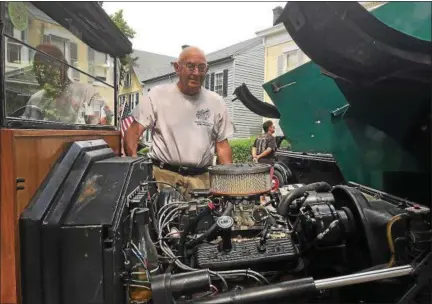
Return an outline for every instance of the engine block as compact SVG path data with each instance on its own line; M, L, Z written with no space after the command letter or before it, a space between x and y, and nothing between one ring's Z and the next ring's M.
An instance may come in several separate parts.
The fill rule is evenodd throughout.
M250 239L233 242L233 249L228 252L219 250L218 245L209 244L205 244L198 247L196 260L198 268L206 268L218 270L242 267L254 269L259 269L260 265L265 264L268 271L271 267L270 264L283 261L285 266L291 262L292 266L297 265L298 255L298 250L290 238L281 238L279 239L271 239L266 242L265 247L260 248L258 239Z

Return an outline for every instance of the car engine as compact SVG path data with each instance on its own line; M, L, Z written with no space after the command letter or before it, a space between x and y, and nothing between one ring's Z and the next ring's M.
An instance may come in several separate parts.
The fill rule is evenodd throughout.
M229 164L210 167L210 188L193 190L189 201L172 185L150 181L144 182L128 196L130 225L124 225L131 236L124 249L125 267L123 278L128 289L129 303L238 303L264 303L271 300L276 303L373 303L412 303L421 303L428 295L429 283L419 285L419 277L424 282L431 279L420 270L429 267L432 234L429 208L359 185L345 185L331 186L325 182L289 185L272 191L271 166L263 164ZM141 212L147 215L141 222L148 225L148 240L134 235L137 215ZM158 191L150 194L148 186L153 183L159 187Z

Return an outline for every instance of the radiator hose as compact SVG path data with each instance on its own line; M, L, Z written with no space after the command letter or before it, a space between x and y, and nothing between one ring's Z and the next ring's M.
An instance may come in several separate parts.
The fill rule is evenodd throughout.
M279 205L278 206L277 210L279 214L283 216L287 216L289 212L289 207L295 199L297 199L301 197L308 191L327 192L331 190L332 188L328 183L324 182L315 182L317 183L312 183L296 189L292 191L290 191L287 195L283 196Z

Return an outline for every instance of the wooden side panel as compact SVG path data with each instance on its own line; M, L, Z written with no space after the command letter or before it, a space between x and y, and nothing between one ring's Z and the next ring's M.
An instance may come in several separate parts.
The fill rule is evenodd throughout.
M100 138L105 140L110 147L119 155L120 147L120 137L119 133L115 131L109 132L93 131L94 135L88 131L54 131L50 130L48 134L41 130L33 131L19 131L15 132L15 157L17 178L21 178L25 179L24 185L25 189L17 192L17 218L27 205L34 194L59 157L64 151L68 143L76 141L85 140L96 139Z
M0 219L1 234L0 239L1 260L0 269L0 303L16 303L16 298L17 294L16 283L17 279L16 274L16 257L15 253L16 235L16 192L16 186L14 162L13 132L10 130L0 130L0 147L1 151L0 156Z
M120 149L120 131L55 130L1 130L1 178L0 182L1 194L1 207L0 211L1 225L1 283L0 287L1 293L0 303L20 303L19 254L19 239L17 220L44 179L59 157L67 147L67 143L83 140L104 139L111 148L119 155ZM16 178L21 178L25 181L19 184L25 188L17 191Z

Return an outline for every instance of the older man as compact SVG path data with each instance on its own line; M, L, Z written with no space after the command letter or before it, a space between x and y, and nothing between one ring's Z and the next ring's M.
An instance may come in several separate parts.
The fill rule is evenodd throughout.
M203 51L195 47L188 47L183 50L174 66L179 79L177 83L161 85L153 88L133 112L134 121L126 132L124 140L125 151L128 156L136 156L136 149L138 140L145 130L151 128L153 136L153 146L149 154L153 161L154 175L156 180L169 183L179 187L187 197L191 189L205 189L209 187L209 181L207 167L212 164L215 151L220 164L232 163L232 152L227 138L233 133L233 126L223 99L217 94L202 87L208 68L207 62Z

